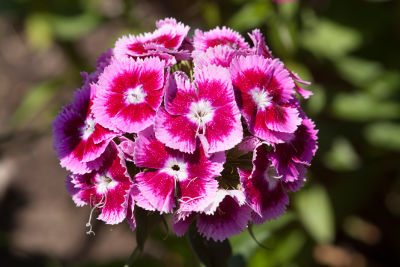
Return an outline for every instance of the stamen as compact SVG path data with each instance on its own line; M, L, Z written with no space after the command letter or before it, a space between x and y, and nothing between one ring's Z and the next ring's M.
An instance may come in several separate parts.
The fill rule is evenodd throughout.
M136 87L128 89L125 93L124 97L125 101L129 104L138 104L144 102L145 98L147 95L147 94L143 89L142 85L141 85L136 86Z

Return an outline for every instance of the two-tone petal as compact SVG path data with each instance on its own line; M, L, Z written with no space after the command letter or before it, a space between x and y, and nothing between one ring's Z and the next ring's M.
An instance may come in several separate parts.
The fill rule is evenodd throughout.
M157 58L147 58L143 60L134 60L130 59L119 61L115 61L105 69L98 82L96 96L93 102L93 112L96 119L101 125L110 129L131 133L136 133L144 129L153 124L156 112L162 101L164 81L164 63Z

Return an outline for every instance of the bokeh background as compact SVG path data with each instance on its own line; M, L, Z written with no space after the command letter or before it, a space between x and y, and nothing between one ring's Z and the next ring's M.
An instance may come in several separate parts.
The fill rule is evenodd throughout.
M234 255L231 266L400 266L400 8L400 0L302 0L277 5L268 0L237 0L211 1L189 0L164 1L100 0L0 0L0 266L121 266L135 247L135 234L130 231L126 223L114 226L95 223L96 236L86 236L85 227L90 211L90 207L76 208L65 189L64 180L67 173L59 165L52 147L51 123L61 106L70 101L74 90L81 86L80 71L92 71L97 57L114 43L121 34L153 31L155 20L172 16L192 27L207 30L219 25L226 25L244 34L255 27L261 28L273 53L304 79L312 81L313 96L301 105L319 128L319 149L308 174L308 182L303 190L292 195L288 213L277 220L254 228L255 238L271 249L265 250L256 244L247 231L231 239ZM161 227L155 230L146 244L143 256L134 266L199 266L185 238L179 239Z

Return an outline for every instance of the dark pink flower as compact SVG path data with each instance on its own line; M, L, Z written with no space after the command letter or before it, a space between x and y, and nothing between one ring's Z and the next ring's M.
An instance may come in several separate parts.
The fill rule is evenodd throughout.
M92 109L92 101L91 96L92 92L90 86L84 86L83 88L76 91L74 95L74 99L72 105L66 105L60 112L53 123L54 139L54 146L56 150L62 166L75 173L82 174L98 168L101 164L103 160L101 156L111 140L115 137L119 135L119 133L106 129L96 122L93 116Z
M245 193L247 202L254 212L252 218L253 223L258 224L265 222L267 220L274 219L284 213L289 202L289 198L285 192L282 182L275 169L271 164L267 157L267 147L264 143L257 146L254 152L253 159L253 170L244 170L238 169L240 177L240 181Z
M181 72L175 72L172 76L166 90L165 101L165 108L161 107L158 112L155 123L155 130L157 138L169 147L188 153L193 153L196 148L196 140L198 136L203 144L206 153L212 153L229 149L233 147L242 140L243 133L239 111L236 104L228 70L224 68L211 65L201 69L195 69L194 78L194 83L191 83L187 76Z
M217 27L214 29L206 32L196 29L193 38L194 52L206 52L208 48L213 47L220 45L225 45L230 47L236 50L245 50L249 48L249 45L239 33L225 26L221 28Z
M151 33L147 33L136 36L132 35L122 37L116 42L114 50L115 56L119 59L123 59L127 57L134 57L132 58L143 57L156 56L164 60L167 66L170 66L176 64L176 59L181 60L190 58L189 51L180 49L190 28L172 18L168 18L166 19L156 22L157 30Z
M253 47L249 50L252 54L259 55L260 55L266 58L274 58L269 48L266 44L264 39L259 29L255 29L249 35L253 43ZM287 69L286 69L289 73L291 78L295 81L298 82L294 84L296 90L303 98L308 99L312 94L312 92L305 89L299 86L298 83L299 83L305 85L310 85L311 83L303 80L295 73ZM290 0L286 0L287 1L292 1ZM283 2L284 0L280 0Z
M162 101L164 81L164 63L157 58L147 58L143 60L139 59L114 60L112 64L107 67L99 78L98 84L96 84L97 92L93 102L93 112L97 122L110 129L131 133L140 131L153 124L156 112Z
M249 131L256 136L270 143L281 143L288 139L297 128L301 121L298 110L290 105L290 101L294 94L293 88L294 84L287 71L279 60L275 59L267 59L261 56L252 55L251 56L235 58L232 62L231 67L232 82L237 92L237 97L238 105L247 123Z
M208 239L211 238L217 241L221 241L245 230L251 218L251 209L245 204L245 197L242 191L238 190L224 190L220 189L212 202L200 213L176 213L174 216L174 221L173 230L178 236L182 236L186 231L191 221L197 216L197 220L196 224L198 232Z
M309 166L311 161L314 156L317 149L317 136L318 130L315 130L315 125L313 121L305 117L291 139L285 143L276 145L275 148L268 153L268 157L284 181L291 182L298 180L303 181L305 172L306 172L305 166Z
M156 171L141 172L135 176L139 189L142 194L154 208L163 213L171 212L175 206L175 197L178 201L180 211L199 211L204 209L217 192L218 183L214 178L218 176L222 170L225 159L223 152L214 155L208 159L205 154L203 149L199 144L193 154L187 154L167 147L155 137L152 127L150 127L145 130L140 132L135 144L134 157L134 163L139 167L155 169Z
M76 174L70 174L67 178L67 188L71 194L76 205L81 206L88 204L100 210L101 212L98 219L110 224L116 224L122 222L125 218L127 213L128 199L127 194L133 184L126 169L125 163L115 144L112 142L108 148L103 164L97 171L93 171L82 175Z
M232 49L230 46L222 45L217 46L208 48L206 52L198 52L193 60L194 62L195 68L203 68L209 65L213 65L220 66L225 68L229 68L232 60L236 57L240 55L245 55L244 51Z

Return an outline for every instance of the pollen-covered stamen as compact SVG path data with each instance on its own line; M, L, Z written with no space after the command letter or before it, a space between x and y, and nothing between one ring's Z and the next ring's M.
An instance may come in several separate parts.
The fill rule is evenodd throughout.
M147 94L143 89L142 85L137 85L137 86L133 88L129 88L125 93L124 97L125 101L129 104L138 104L144 102L145 98L147 95Z
M97 176L96 179L96 185L97 193L102 194L106 193L109 190L113 188L117 185L117 182L115 181L111 178L105 172L105 174Z
M252 89L249 93L252 97L253 100L257 106L258 110L262 110L269 106L271 104L272 98L268 92L268 91L255 87L256 88Z
M268 186L270 191L271 190L275 189L278 184L280 178L282 178L282 176L279 176L274 166L272 165L270 165L267 169L264 174L264 178L268 181Z
M96 123L92 115L89 115L85 121L83 126L80 129L81 136L84 140L88 139L95 130Z
M176 180L179 181L186 179L188 174L187 171L187 166L183 159L179 159L172 157L174 158L170 157L166 162L163 169L162 170L168 174L174 177L175 177Z
M199 134L199 130L202 129L202 134L205 134L205 124L212 120L214 115L214 110L212 107L210 102L202 99L203 100L201 100L197 102L193 102L190 107L190 111L188 115L188 117L190 120L198 125L198 128L196 133Z

